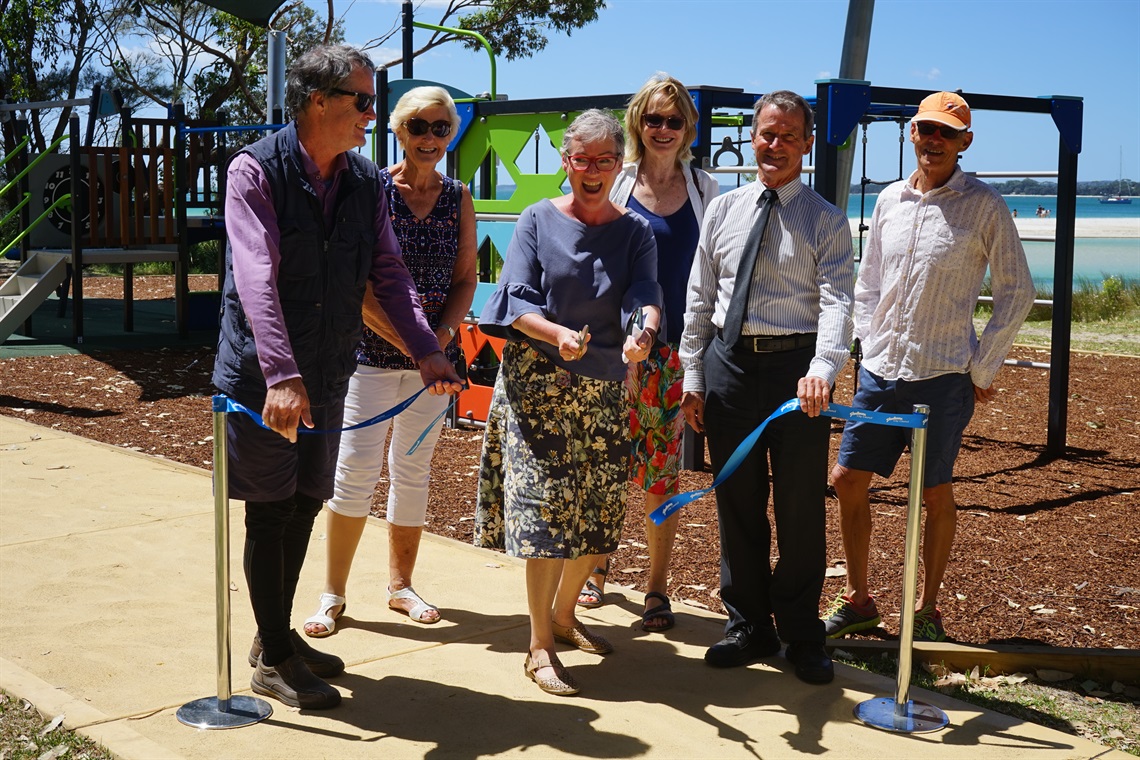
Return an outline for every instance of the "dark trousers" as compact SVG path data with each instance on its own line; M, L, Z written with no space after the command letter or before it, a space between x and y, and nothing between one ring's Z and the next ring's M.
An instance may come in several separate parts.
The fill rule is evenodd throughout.
M268 502L247 501L245 518L246 534L243 564L253 610L263 648L263 662L267 665L275 665L291 656L295 652L290 636L292 606L299 577L304 561L314 521L324 502L318 498L297 493L287 499Z
M818 608L826 568L825 509L828 455L829 419L791 412L770 423L742 466L716 491L721 547L721 598L729 616L725 632L740 628L749 631L770 625L773 614L780 638L786 641L823 641L824 631ZM718 473L740 442L782 403L796 396L798 380L806 374L815 348L760 354L726 346L716 337L705 352L705 427L713 469ZM770 559L771 526L768 519L769 459L771 464L771 488L779 556L773 569Z

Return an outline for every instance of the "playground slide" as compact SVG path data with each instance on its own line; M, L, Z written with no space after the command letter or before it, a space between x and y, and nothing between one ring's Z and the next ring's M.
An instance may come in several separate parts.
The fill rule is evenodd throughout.
M7 281L0 285L0 343L4 342L64 281L68 254L33 253Z

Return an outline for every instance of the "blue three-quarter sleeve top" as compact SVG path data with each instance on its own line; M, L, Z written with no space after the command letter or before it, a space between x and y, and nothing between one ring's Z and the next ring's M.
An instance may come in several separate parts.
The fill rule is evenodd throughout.
M657 280L657 254L655 241L648 223L636 214L626 214L607 224L588 226L562 213L547 199L524 209L507 250L497 289L487 302L480 317L480 329L486 334L511 340L531 340L511 325L524 314L536 313L555 323L577 331L588 324L591 336L586 354L579 360L563 361L555 345L531 339L532 345L560 367L581 375L602 380L623 380L627 369L621 358L627 326L633 314L645 305L662 306L662 292Z

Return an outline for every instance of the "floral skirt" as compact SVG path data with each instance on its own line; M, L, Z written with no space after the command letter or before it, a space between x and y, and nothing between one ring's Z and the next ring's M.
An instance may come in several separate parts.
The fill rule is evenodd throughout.
M480 547L505 549L508 555L525 558L570 559L615 551L621 535L626 503L630 446L628 401L622 382L598 380L577 375L561 368L525 342L509 341L505 347L489 410L481 459L474 543Z
M681 451L685 422L681 407L684 375L677 344L664 343L657 346L645 361L631 364L626 379L626 387L631 399L630 421L632 440L631 481L649 493L671 496L678 492Z

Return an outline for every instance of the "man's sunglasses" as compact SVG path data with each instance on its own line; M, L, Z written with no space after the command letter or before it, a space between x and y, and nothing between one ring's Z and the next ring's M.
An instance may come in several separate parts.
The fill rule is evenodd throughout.
M941 137L946 140L952 140L957 138L967 130L958 130L951 127L929 122L917 122L916 126L919 133L924 136L932 136L936 131L940 133Z
M450 121L444 120L438 120L429 123L427 120L418 117L406 120L403 124L404 127L410 135L418 137L427 134L430 129L431 134L438 138L443 138L449 136L452 130L452 125Z
M376 99L376 95L361 92L351 91L334 87L329 89L329 92L336 94L353 97L355 98L354 107L361 113L367 112L372 106Z
M671 116L667 117L657 114L646 113L642 115L642 119L647 127L654 129L660 129L663 125L670 130L677 131L682 130L685 125L685 119L682 117Z

